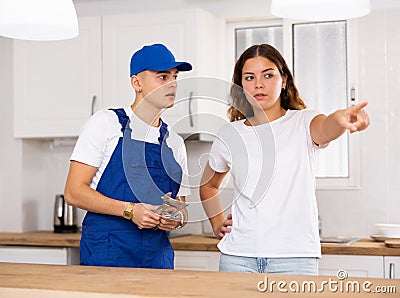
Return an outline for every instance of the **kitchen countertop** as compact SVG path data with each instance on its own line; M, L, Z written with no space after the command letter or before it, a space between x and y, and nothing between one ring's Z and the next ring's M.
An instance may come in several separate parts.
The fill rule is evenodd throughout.
M55 233L51 231L32 231L34 232L12 233L0 233L0 245L6 245L29 246L34 246L57 247L79 247L80 237L81 239L81 233Z
M400 287L400 280L389 279L361 278L349 278L341 282L337 277L288 275L245 273L236 273L148 269L78 266L46 265L30 264L0 263L0 297L16 298L20 297L41 298L67 297L96 298L115 297L120 298L129 297L259 297L273 296L275 297L287 297L291 296L300 297L375 297L380 294L366 293L363 289L363 284L369 282L369 290L374 291L377 287L399 291ZM360 284L360 292L353 293L352 286L347 288L351 291L346 292L346 286L340 291L338 284L346 282ZM315 293L307 288L309 283L315 283L317 289L324 289ZM336 292L326 284L330 281L336 282ZM259 291L258 284L262 290L266 283L270 286L264 291ZM299 287L300 293L294 293L296 283ZM397 294L387 294L389 296L394 298ZM276 286L280 283L280 291Z
M14 233L0 233L0 245L34 246L53 247L79 247L81 233L68 233L62 234L54 233L51 231L40 231L36 232ZM395 256L400 256L400 248L391 248L385 247L384 243L374 241L368 238L366 239L362 239L349 245L343 244L321 244L322 254L357 255ZM171 240L172 245L175 250L206 251L219 251L217 247L218 240L200 235L190 235L173 238Z

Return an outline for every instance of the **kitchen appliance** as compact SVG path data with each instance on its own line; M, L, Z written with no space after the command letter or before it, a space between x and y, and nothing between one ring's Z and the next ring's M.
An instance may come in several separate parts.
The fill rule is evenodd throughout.
M55 199L54 212L54 233L73 233L78 231L77 222L77 211L76 207L67 204L62 194L58 194Z

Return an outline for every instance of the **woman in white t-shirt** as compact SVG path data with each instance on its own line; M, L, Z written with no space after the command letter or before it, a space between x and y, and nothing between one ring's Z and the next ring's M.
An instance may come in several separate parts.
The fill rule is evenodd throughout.
M231 122L221 129L212 146L209 162L204 171L200 193L201 199L215 234L221 240L218 245L221 252L220 271L264 272L290 274L318 274L318 260L321 256L318 227L318 214L315 195L315 160L319 150L348 130L352 133L366 129L369 124L368 116L364 109L366 102L344 109L336 111L328 116L307 109L299 94L288 66L279 52L270 45L263 44L250 47L240 56L235 66L231 91L232 103L229 112ZM230 170L234 184L234 195L231 213L225 219L219 194L219 188L223 179Z

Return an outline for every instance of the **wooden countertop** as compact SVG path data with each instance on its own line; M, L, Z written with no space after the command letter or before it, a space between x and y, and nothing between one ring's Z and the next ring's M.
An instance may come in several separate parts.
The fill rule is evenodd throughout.
M400 290L400 280L389 279L359 278L349 278L341 281L337 277L286 275L246 273L227 273L217 272L143 269L99 267L25 264L0 263L0 297L16 298L20 297L41 298L70 297L91 298L120 297L214 297L265 297L269 296L280 297L368 297L387 296L396 298ZM363 289L363 282L370 282L369 290L374 291L379 286L391 291L396 290L395 294L383 294L366 293ZM346 293L346 286L344 282L360 284L360 292L353 293L352 286ZM311 292L306 284L315 283L317 289L324 289L316 293ZM327 284L330 280L336 283L337 291L330 290ZM298 283L300 292L296 293L293 291ZM343 290L338 290L340 282L344 283ZM265 284L270 285L266 290L262 291ZM277 283L281 283L278 290Z
M57 247L79 247L80 237L81 239L81 233L55 233L51 231L33 231L35 232L13 233L0 233L0 245L6 245L29 246L34 246Z
M400 256L400 248L390 248L385 246L383 242L377 242L369 238L365 238L355 242L350 245L334 244L329 244L325 243L321 245L322 254L327 254L350 255L361 255L384 256Z
M41 231L37 232L13 233L0 233L0 245L36 246L55 247L79 247L79 243L81 234L77 233L60 234L49 231ZM374 241L371 239L362 239L349 245L337 244L321 244L322 254L356 255L396 256L400 256L400 248L391 248L385 247L384 243ZM211 251L219 251L217 247L218 240L214 238L210 238L199 235L192 235L188 236L178 237L170 239L175 250Z

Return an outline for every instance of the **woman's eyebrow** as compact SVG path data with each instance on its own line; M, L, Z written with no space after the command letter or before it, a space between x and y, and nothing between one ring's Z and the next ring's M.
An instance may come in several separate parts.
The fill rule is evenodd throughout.
M274 70L274 68L268 68L264 70L261 72L271 71L269 70Z
M274 68L268 68L264 70L261 72L266 72L272 70L274 70ZM252 72L246 71L248 72L244 72L243 75L246 74L253 74L251 75L255 74Z

